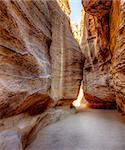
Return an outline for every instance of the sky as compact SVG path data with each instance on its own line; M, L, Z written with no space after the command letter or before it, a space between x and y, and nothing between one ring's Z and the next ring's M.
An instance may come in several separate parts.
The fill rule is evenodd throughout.
M71 14L71 22L77 22L77 23L80 27L81 15L82 5L81 0L70 0L70 4Z

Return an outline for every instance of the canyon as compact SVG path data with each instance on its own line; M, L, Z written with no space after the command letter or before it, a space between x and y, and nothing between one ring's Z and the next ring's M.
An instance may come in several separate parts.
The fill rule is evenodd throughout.
M31 143L36 136L38 132L46 126L72 114L76 108L72 105L73 101L77 99L81 87L83 88L84 102L89 108L104 109L116 109L123 114L125 113L125 37L125 1L121 0L82 0L83 9L81 15L81 22L80 33L77 34L77 26L75 26L73 30L70 19L71 8L68 0L40 0L38 1L34 0L28 1L22 0L18 1L14 0L2 0L0 3L0 81L0 144L1 150L20 150L25 149L28 144Z

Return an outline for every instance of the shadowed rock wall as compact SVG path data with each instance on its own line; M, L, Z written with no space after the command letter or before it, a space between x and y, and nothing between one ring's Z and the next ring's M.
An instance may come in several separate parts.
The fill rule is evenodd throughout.
M120 110L125 112L125 86L125 78L124 74L125 66L124 60L125 58L124 54L125 50L125 41L124 43L125 29L125 2L121 0L87 0L83 0L83 4L85 11L85 16L83 16L84 23L82 25L82 36L81 45L82 51L86 57L83 76L85 97L92 107L99 108L109 108L113 107L116 101L117 105Z
M110 23L110 47L112 55L112 69L113 83L116 94L116 101L118 105L118 106L121 110L125 112L125 1L121 0L116 1L114 0L113 0L112 5L112 7L110 17L111 18Z
M96 108L114 108L115 106L115 95L112 82L112 77L110 69L111 67L111 60L110 43L109 38L110 40L110 35L109 16L111 5L111 1L107 0L109 1L103 0L104 1L96 0L91 1L87 0L83 0L83 5L85 10L84 19L84 28L81 43L81 48L86 58L84 68L83 80L84 90L85 99L88 101L90 106Z

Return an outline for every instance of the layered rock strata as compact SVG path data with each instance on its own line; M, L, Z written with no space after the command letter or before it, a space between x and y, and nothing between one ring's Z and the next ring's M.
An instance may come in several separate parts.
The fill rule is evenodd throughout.
M81 45L82 52L83 52L86 58L84 67L83 82L84 80L83 86L84 84L84 94L85 98L89 103L90 106L96 108L114 108L115 106L115 95L112 82L112 75L110 70L111 66L111 54L109 46L110 46L109 40L110 38L109 29L110 31L109 24L109 14L111 6L111 1L102 1L98 0L88 1L84 0L86 1L83 1L83 5L86 12L85 11L84 20L84 27Z
M67 104L72 102L74 98L77 98L78 93L82 78L82 58L81 51L78 44L74 38L70 27L70 23L69 21L63 12L61 8L60 10L58 4L60 5L60 3L55 3L55 1L51 1L51 3L48 2L49 9L51 15L50 15L52 27L52 42L50 48L50 52L52 68L52 72L51 89L51 96L55 101L62 100L56 105L61 105L61 103L66 103L67 106Z
M33 0L31 1L27 1L19 0L21 1L9 0L2 0L0 3L0 70L0 118L2 117L14 115L23 112L28 111L32 114L43 112L46 108L56 101L64 99L72 101L76 98L78 93L80 82L82 78L81 55L80 49L71 32L69 20L70 9L69 8L68 1L64 0L65 1L47 1L41 0L37 1Z
M22 113L18 115L13 116L6 118L0 120L0 150L11 150L9 149L16 150L22 150L21 148L25 149L25 147L33 141L37 134L39 130L41 130L48 125L56 122L60 120L61 119L65 118L70 115L71 115L71 111L69 109L65 108L60 108L56 109L52 108L53 109L49 109L41 114L36 115L32 116L27 113Z
M51 41L51 25L49 19L49 11L47 6L45 2L41 1L12 1L6 0L8 1L1 1L0 6L1 13L0 14L0 60L1 58L0 65L0 117L4 117L9 115L17 114L21 112L25 111L35 104L39 101L41 106L46 103L48 103L47 100L49 100L47 91L48 92L51 83L50 79L51 75L51 67L50 62L49 49Z
M125 84L124 77L124 63L124 46L124 37L125 19L124 21L125 13L125 2L121 0L115 1L116 0L109 1L111 0L84 0L83 3L84 8L86 12L85 18L84 19L88 17L89 18L85 20L84 26L85 26L81 47L83 52L86 56L86 57L83 80L84 78L84 84L85 98L89 101L91 106L97 107L99 103L99 109L101 105L101 107L105 107L106 104L109 108L109 102L111 102L114 106L114 101L116 98L117 107L119 111L125 112L125 98L124 82ZM94 57L92 52L92 51L94 51ZM92 48L95 46L97 48ZM91 85L93 86L88 86Z
M55 109L55 106L65 105L68 106L77 98L82 78L82 57L80 48L73 36L70 25L70 10L68 0L56 0L52 1L38 0L26 1L22 0L18 1L12 0L2 0L0 3L0 70L0 118L5 118L0 120L0 137L1 141L0 144L1 150L10 148L22 150L28 143L32 141L39 130L40 129L51 123L59 120L71 112L64 107Z
M112 0L84 0L82 1L85 11L90 14L96 16L104 16L104 15L109 13L111 8Z
M72 22L71 25L72 30L74 37L77 41L79 44L80 40L80 34L79 27L77 23L78 22Z
M116 101L119 109L120 107L121 111L125 112L125 1L121 0L116 1L114 0L113 0L112 5L112 7L110 17L110 48L112 55L112 68L113 84L116 94Z

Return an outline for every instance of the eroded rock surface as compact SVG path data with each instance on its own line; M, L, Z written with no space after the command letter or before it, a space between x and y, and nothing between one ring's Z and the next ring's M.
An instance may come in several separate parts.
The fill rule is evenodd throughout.
M118 106L121 110L125 112L125 1L121 0L117 1L114 0L112 6L111 14L110 19L111 17L110 26L110 47L112 55L112 70L113 82L114 88L116 92L116 101L118 105Z
M77 41L79 44L80 40L80 34L79 27L77 22L72 22L71 25L72 30L74 37Z
M50 52L52 67L52 72L51 91L51 97L56 101L60 99L61 100L65 102L66 101L70 103L72 102L74 98L76 99L77 97L81 82L82 78L82 57L80 48L78 44L74 38L72 33L69 20L65 15L61 9L59 7L60 3L57 4L55 0L50 2L48 1L49 11L50 9L50 15L52 26L52 42L50 48ZM67 6L66 10L70 7L68 6ZM61 104L62 103L58 104L61 105Z
M62 108L55 109L53 108L54 109L49 109L43 113L41 114L32 116L27 113L24 113L10 117L6 118L0 120L0 150L22 150L17 148L22 146L24 148L35 139L37 134L39 130L50 124L54 123L68 116L72 113L69 109L65 108L66 109ZM10 145L11 147L11 149L7 149Z
M18 133L19 132L17 132L14 130L8 130L0 132L0 149L3 150L24 150L22 148L22 144L21 139Z
M26 111L30 111L32 113L36 112L37 113L42 112L52 103L52 99L60 100L61 99L70 99L74 100L77 96L82 75L81 58L80 49L78 45L75 41L71 32L69 20L70 9L67 0L61 1L46 1L42 0L36 1L35 0L29 1L2 0L0 3L0 70L0 117L10 116L16 114Z
M109 13L111 7L112 1L113 0L83 0L83 2L82 0L85 11L92 15L95 15L99 17L100 16L102 16L108 13Z
M85 98L89 103L90 106L96 108L114 108L115 106L115 95L112 82L112 77L110 69L111 67L111 54L109 46L110 46L109 40L110 36L109 32L109 6L111 7L111 2L110 5L109 5L108 1L102 1L102 3L99 3L101 2L96 0L94 1L83 1L84 7L86 12L85 13L83 17L84 17L84 26L82 39L81 44L81 48L86 58L84 66L83 76L84 94ZM105 7L103 7L103 3L108 6L108 9ZM105 12L105 8L108 11ZM99 13L100 15L97 14Z
M125 44L124 40L125 32L125 2L121 0L115 1L116 0L109 1L111 0L84 0L83 3L84 8L87 13L85 13L84 22L84 28L84 32L81 45L82 51L85 55L86 59L84 68L84 72L83 76L84 84L85 97L89 102L91 106L98 107L108 107L114 106L115 99L119 110L125 112L125 74L125 65L124 61L125 55Z
M1 1L0 6L1 13L0 14L0 61L0 117L5 116L16 114L27 110L31 106L38 102L38 101L42 101L42 103L46 102L46 98L49 97L47 93L50 87L50 77L51 73L50 68L51 68L50 64L49 53L49 48L51 40L51 25L50 27L48 8L44 1L12 1L6 0L8 1Z

